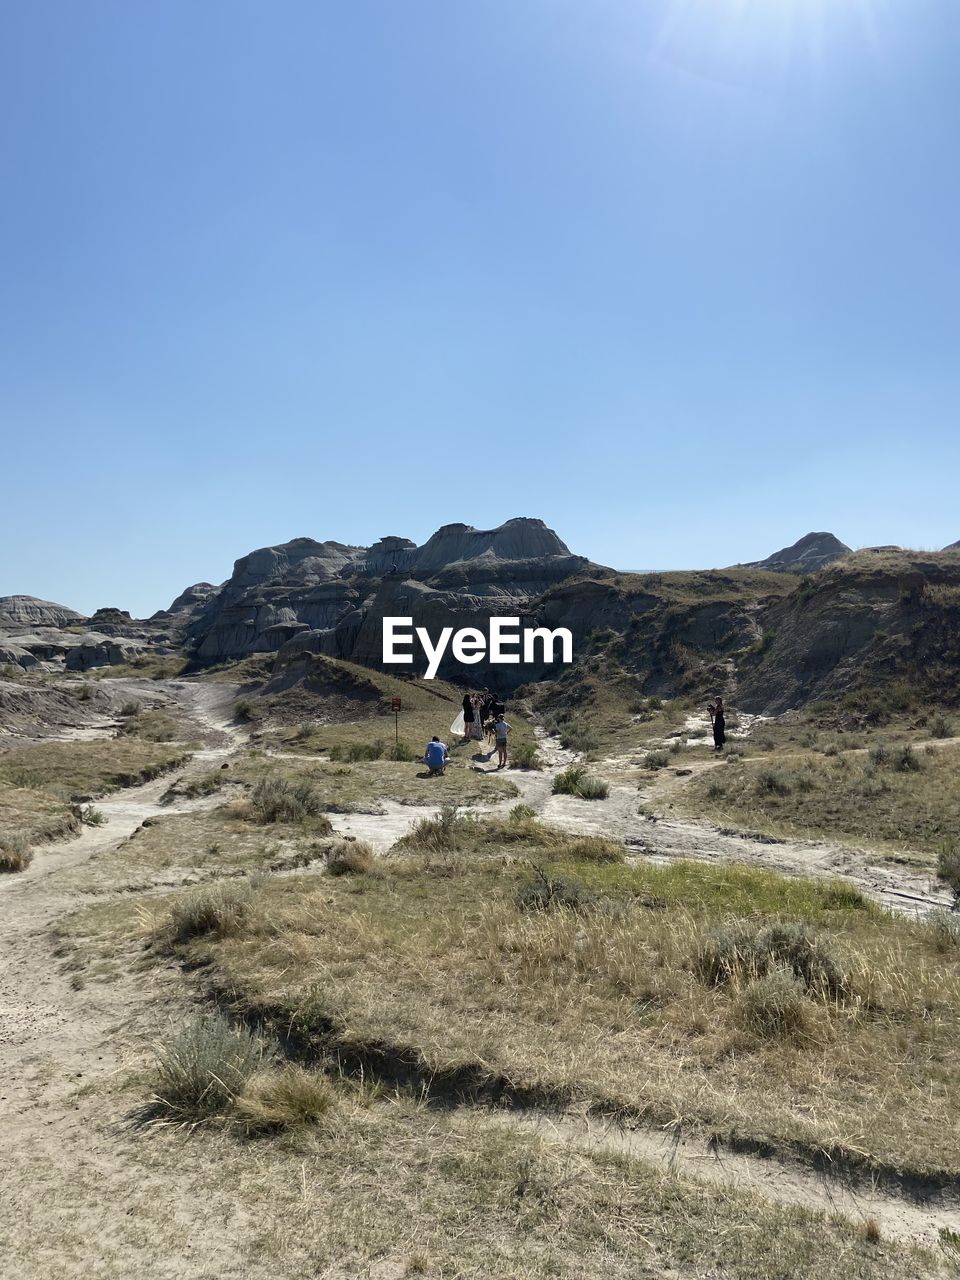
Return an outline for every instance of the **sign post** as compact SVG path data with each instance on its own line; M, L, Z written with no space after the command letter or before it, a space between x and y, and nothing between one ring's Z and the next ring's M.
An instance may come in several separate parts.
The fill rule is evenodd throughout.
M401 709L401 697L392 697L392 707L395 717L395 741L398 746L399 743L399 713Z

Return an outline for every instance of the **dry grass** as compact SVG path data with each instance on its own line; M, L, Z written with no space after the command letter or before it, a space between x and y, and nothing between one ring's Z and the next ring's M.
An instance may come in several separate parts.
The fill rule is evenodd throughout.
M327 812L383 812L383 800L428 807L446 804L466 805L492 803L518 795L517 786L507 778L466 767L470 757L455 753L453 762L442 777L427 778L424 765L383 759L350 763L281 759L252 754L237 761L231 771L231 779L255 785L263 778L283 778L293 783L307 783L317 791Z
M927 750L906 744L876 744L869 749L826 756L803 753L764 761L738 761L693 780L681 795L683 807L698 816L761 831L812 838L839 837L881 846L893 853L906 853L932 862L943 845L960 842L960 750L952 744Z
M80 742L50 742L17 749L0 755L0 783L22 788L35 788L59 799L68 799L77 794L101 795L116 789L145 782L186 761L192 753L181 747L159 745L131 737Z
M63 802L34 788L18 787L0 782L0 845L11 849L17 840L33 845L66 837L77 832L81 823L75 812Z
M16 873L24 870L31 864L33 855L28 841L19 835L9 835L0 840L0 873Z
M246 1007L267 1012L325 1051L362 1054L368 1045L392 1046L434 1083L466 1071L509 1079L515 1088L620 1107L662 1121L674 1118L779 1144L846 1152L848 1158L921 1171L960 1172L952 1129L960 1101L960 956L945 956L926 927L892 919L839 885L789 880L747 868L713 869L697 864L636 868L573 859L558 842L551 850L520 840L499 847L479 823L455 827L456 857L452 862L410 840L378 880L365 877L342 893L338 882L285 880L256 887L252 914L239 934L191 943L194 959L212 960L219 981ZM730 915L752 923L750 929L811 926L817 939L804 952L820 958L820 980L785 943L758 943L751 964L733 968L719 984L702 970L703 952ZM517 898L532 865L583 890L585 908L531 911ZM753 989L749 985L786 966L803 979L800 992Z

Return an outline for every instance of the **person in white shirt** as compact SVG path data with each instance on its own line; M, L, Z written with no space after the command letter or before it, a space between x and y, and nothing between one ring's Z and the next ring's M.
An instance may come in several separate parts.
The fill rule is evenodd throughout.
M497 717L494 726L494 733L498 758L498 769L506 767L507 763L507 741L511 726L506 722L502 713Z

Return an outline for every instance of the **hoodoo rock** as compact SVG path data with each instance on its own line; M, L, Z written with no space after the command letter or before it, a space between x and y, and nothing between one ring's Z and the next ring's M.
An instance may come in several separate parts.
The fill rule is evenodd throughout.
M762 569L778 572L810 573L818 570L850 553L851 549L829 532L811 532L790 546L779 550L763 560L749 563L742 567Z

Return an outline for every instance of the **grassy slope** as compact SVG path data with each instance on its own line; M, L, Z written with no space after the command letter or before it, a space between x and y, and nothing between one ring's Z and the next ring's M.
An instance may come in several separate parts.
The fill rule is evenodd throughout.
M942 849L960 845L960 748L950 743L939 746L909 748L915 768L898 768L899 749L882 734L874 734L873 746L828 756L807 751L788 750L739 761L695 779L678 797L677 806L700 817L779 835L795 835L814 839L834 836L880 848L932 866Z

